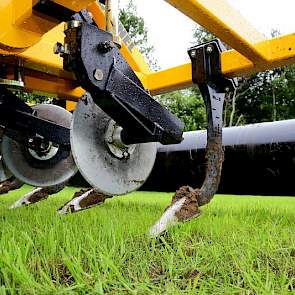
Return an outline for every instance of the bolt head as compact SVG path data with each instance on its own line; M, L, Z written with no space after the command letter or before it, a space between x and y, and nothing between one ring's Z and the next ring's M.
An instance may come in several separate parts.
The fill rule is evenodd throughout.
M190 56L193 58L195 58L197 53L196 50L192 50L190 53Z
M123 156L126 160L130 155L129 152L125 151L123 152Z
M102 70L101 70L97 68L96 70L95 68L94 74L94 78L98 81L104 80L103 79L103 75L104 77Z
M213 51L213 46L209 45L206 47L206 52L208 53L212 53Z
M65 49L62 43L58 42L54 45L53 52L54 50L54 54L61 54L65 52Z
M106 53L110 51L114 48L115 48L115 45L113 41L107 41L99 43L97 48L99 48L97 49L103 53Z

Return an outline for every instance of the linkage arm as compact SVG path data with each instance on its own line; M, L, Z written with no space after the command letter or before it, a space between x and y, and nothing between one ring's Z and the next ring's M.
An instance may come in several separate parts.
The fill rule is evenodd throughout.
M182 138L183 123L176 117L154 100L144 88L142 84L126 61L122 56L119 50L114 44L110 33L103 31L92 25L81 22L74 21L68 23L65 33L65 37L64 52L61 53L64 60L64 69L73 71L81 86L91 94L95 103L123 128L121 137L125 144L159 141L163 144L177 143L181 142Z

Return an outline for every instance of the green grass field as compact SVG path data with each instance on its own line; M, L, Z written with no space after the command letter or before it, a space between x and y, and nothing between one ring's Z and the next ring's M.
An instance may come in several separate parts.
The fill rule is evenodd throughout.
M16 210L8 210L7 207L20 196L31 189L27 186L19 190L0 197L0 294L197 294L285 294L295 289L295 198L281 197L260 197L216 196L213 202L203 210L203 215L197 219L170 230L165 237L157 240L149 238L147 233L150 226L159 218L165 207L170 201L172 193L161 193L139 192L109 200L104 205L72 215L62 216L56 214L56 209L73 195L75 188L68 188L47 200L34 205Z

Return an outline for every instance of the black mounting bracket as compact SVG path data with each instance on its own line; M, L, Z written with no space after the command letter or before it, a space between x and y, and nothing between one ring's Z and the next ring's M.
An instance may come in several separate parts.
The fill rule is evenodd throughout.
M158 141L164 144L178 143L182 141L182 136L184 124L176 117L154 100L144 88L141 82L121 54L119 50L115 45L111 34L105 31L98 29L96 26L82 22L73 21L68 23L65 32L65 51L61 52L64 62L64 69L74 72L78 81L83 88L90 93L95 103L124 129L121 134L123 142L127 144Z
M37 113L29 106L21 100L3 85L0 85L0 125L4 130L4 134L13 139L22 143L26 146L28 146L28 139L36 140L41 143L40 138L46 141L50 141L66 149L70 149L70 129L64 127L47 120L39 118ZM30 146L32 146L31 142Z
M188 51L192 65L192 80L199 88L205 103L207 116L207 144L206 151L207 167L205 179L201 188L198 194L198 205L201 206L209 202L217 191L220 180L223 158L222 140L223 110L224 101L226 93L234 90L237 86L237 79L226 78L222 73L221 66L221 55L222 51L226 50L225 46L218 40L214 40L207 43L192 47Z

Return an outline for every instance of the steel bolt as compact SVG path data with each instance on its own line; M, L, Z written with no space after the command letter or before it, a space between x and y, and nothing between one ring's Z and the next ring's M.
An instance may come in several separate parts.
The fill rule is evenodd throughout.
M129 152L125 151L123 152L123 156L126 160L130 155Z
M190 56L193 58L197 57L196 56L196 50L192 50L190 53Z
M94 74L94 78L98 81L104 80L103 79L103 72L99 69L95 69Z
M54 54L63 54L65 51L65 49L62 43L58 42L54 45Z
M102 52L102 53L106 53L110 51L114 48L115 48L115 45L113 41L104 41L106 42L102 42L98 44L98 50Z
M211 53L213 52L213 47L210 45L206 47L206 52L210 54Z

